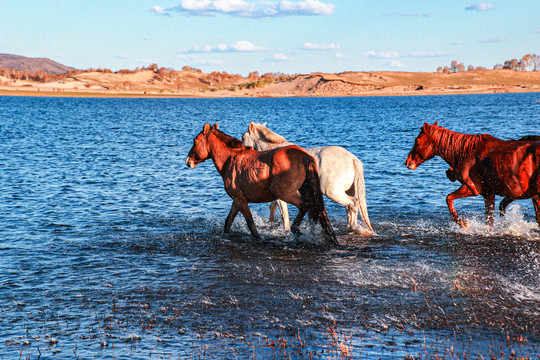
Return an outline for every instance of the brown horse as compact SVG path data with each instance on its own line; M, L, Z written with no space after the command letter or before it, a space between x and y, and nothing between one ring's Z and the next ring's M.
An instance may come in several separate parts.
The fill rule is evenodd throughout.
M300 210L291 228L295 234L299 233L298 227L307 212L311 220L320 222L322 228L328 240L334 245L338 244L324 204L320 187L318 171L315 159L298 146L290 146L268 151L256 151L249 147L243 146L241 141L230 136L220 131L217 124L211 126L207 123L201 132L194 139L194 143L186 159L186 165L194 169L197 164L208 159L212 159L217 170L223 179L226 192L233 199L233 203L225 222L224 232L228 233L235 218L240 211L244 217L252 236L256 239L260 239L249 208L248 203L259 203L270 202L279 199L295 206Z
M516 199L509 197L504 197L499 204L499 210L500 216L504 216L506 212L507 207ZM446 175L450 181L454 182L459 179L457 175L452 167L451 167L446 171ZM518 141L540 141L540 136L532 135L528 135L515 140ZM540 208L535 205L535 212L537 217L540 216ZM533 205L536 203L533 199Z
M525 199L532 198L536 213L537 222L540 226L540 141L504 141L487 134L479 135L471 135L454 132L439 126L437 121L434 125L424 124L405 162L407 167L414 170L419 165L435 156L439 156L451 166L456 177L462 185L459 189L448 195L446 200L452 219L462 227L468 227L468 222L458 216L454 206L455 199L479 195L484 197L487 222L492 225L494 217L495 194L513 199Z

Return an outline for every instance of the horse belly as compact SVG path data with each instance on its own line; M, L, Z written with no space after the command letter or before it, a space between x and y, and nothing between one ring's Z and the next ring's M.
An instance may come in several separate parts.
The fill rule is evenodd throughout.
M229 196L234 199L241 199L250 203L272 202L276 199L269 190L271 181L270 180L269 169L268 165L258 161L243 162L239 161L231 170L228 179L225 183L225 188Z
M268 169L253 169L249 171L247 176L243 179L239 179L239 187L243 193L246 198L248 202L257 203L270 202L276 199L274 195L269 190L271 182L269 174Z
M244 187L243 191L249 203L260 203L271 202L277 199L269 190L269 185L263 184L250 184Z

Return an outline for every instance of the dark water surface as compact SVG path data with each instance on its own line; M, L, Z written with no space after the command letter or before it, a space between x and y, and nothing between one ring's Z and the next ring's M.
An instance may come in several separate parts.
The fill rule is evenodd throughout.
M515 201L504 219L497 218L494 228L484 226L482 198L457 200L457 210L471 221L471 228L463 231L451 222L444 197L458 186L445 178L446 164L438 157L412 172L402 164L424 120L464 133L488 133L504 139L540 133L539 94L504 94L493 95L353 98L239 99L92 99L0 97L0 358L62 359L69 358L162 359L191 358L392 358L419 357L474 358L538 356L540 345L540 233L530 201ZM232 235L221 234L231 202L211 161L189 170L183 163L194 138L205 122L219 122L222 130L239 139L251 121L268 123L270 128L303 146L342 145L364 162L370 220L378 235L371 238L345 233L346 219L343 207L327 202L329 213L343 246L334 250L307 246L319 232L306 223L300 242L276 225L268 223L268 205L251 206L263 241L253 242L241 215L235 222Z

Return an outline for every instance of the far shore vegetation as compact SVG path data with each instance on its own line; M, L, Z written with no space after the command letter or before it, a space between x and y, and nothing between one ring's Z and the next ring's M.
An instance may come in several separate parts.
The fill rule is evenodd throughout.
M0 68L0 76L12 81L22 80L40 83L51 83L70 78L76 78L79 74L92 72L116 74L134 74L144 71L153 71L155 81L176 84L180 89L182 80L177 73L184 72L190 72L203 75L202 70L188 66L183 66L181 70L171 68L159 67L156 63L148 66L132 70L124 69L114 72L109 69L102 68L81 70L77 69L72 69L62 73L54 74L39 70L32 73L28 71L15 68ZM231 91L263 87L276 81L289 81L299 76L299 74L271 73L260 74L256 71L250 72L248 76L244 77L240 75L214 71L205 75L201 80L213 88L223 90L227 89ZM540 71L540 56L533 53L524 55L520 59L514 58L494 65L493 70L506 69L517 71ZM488 70L483 67L467 66L455 60L448 66L438 66L437 73L453 73L469 71ZM3 83L0 79L0 85L10 85ZM125 84L128 88L130 84Z

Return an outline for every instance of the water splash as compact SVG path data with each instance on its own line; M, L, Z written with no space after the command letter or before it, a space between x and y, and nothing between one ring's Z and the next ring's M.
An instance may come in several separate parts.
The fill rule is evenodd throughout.
M453 229L455 232L466 235L470 235L484 237L509 237L521 238L533 241L540 241L540 232L538 232L538 224L534 221L527 221L519 205L511 205L507 211L506 215L502 217L496 217L493 226L486 225L485 219L478 216L468 219L470 228L464 229L454 224Z

